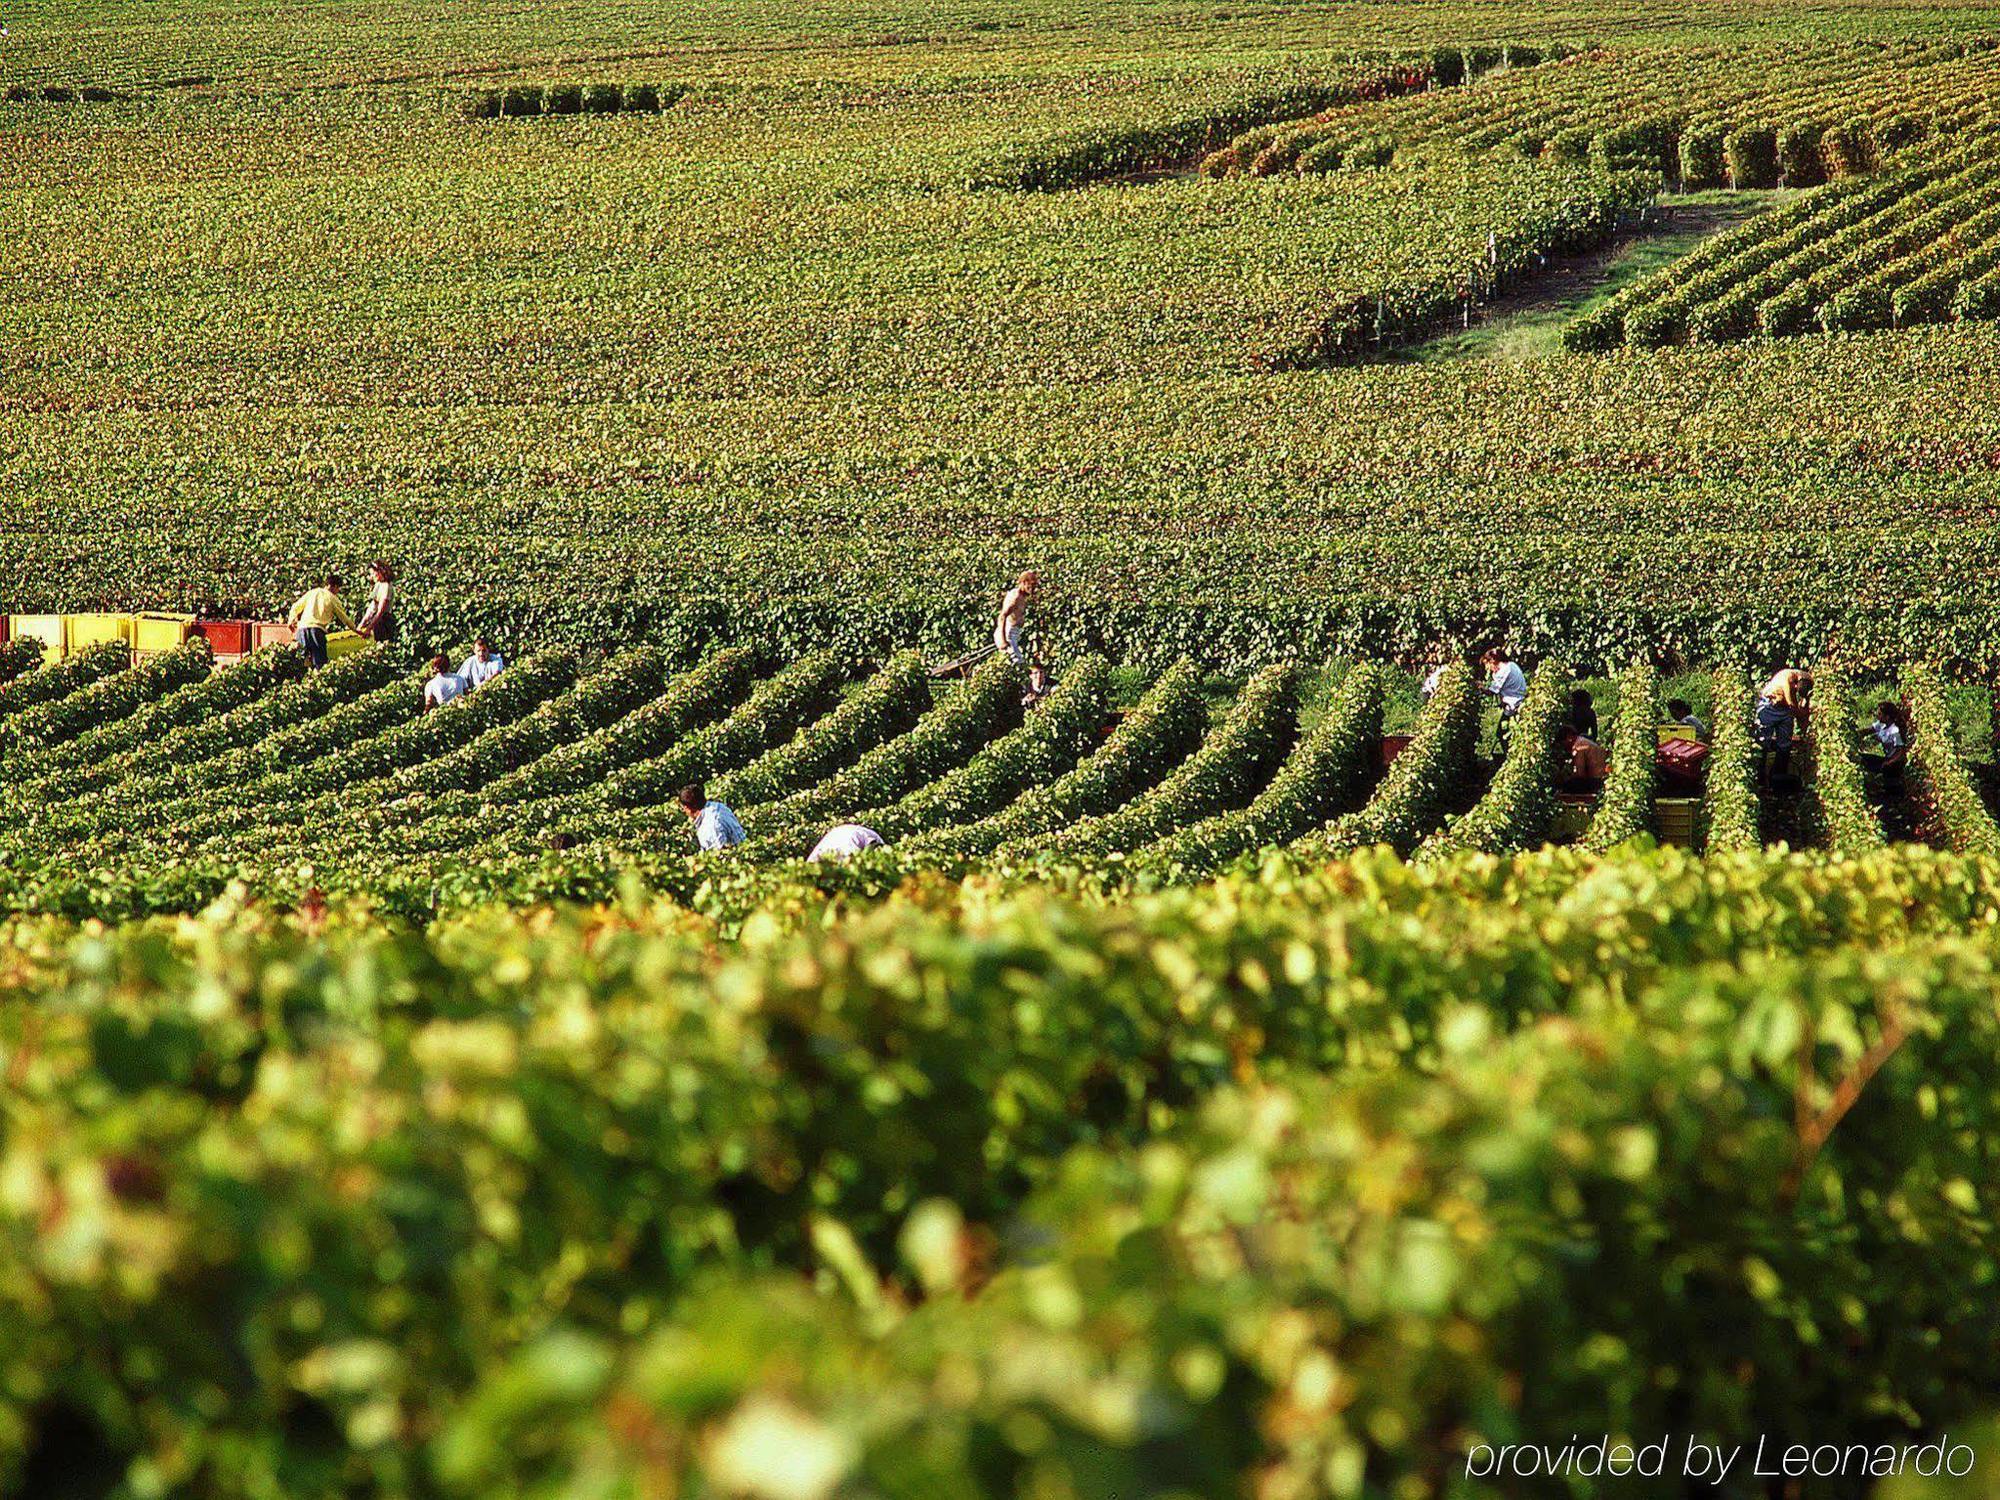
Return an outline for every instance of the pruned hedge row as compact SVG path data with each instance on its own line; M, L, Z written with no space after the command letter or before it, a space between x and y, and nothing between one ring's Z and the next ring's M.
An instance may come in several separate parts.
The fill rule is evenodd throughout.
M1424 89L1436 80L1432 59L1358 63L1343 75L1251 89L1200 107L1139 122L1085 127L1008 145L969 166L963 184L970 190L1057 191L1136 172L1192 165L1245 130L1373 98L1387 98Z
M458 108L463 118L478 120L588 114L640 113L657 114L672 106L689 92L687 86L661 83L566 82L545 85L521 84L477 88L466 91L459 97Z
M648 658L647 680L635 683L632 698L619 694L620 713L497 778L481 795L489 802L509 803L607 785L609 779L683 741L691 733L730 712L750 689L757 658L748 647L733 646L724 648L670 683L654 678L651 672L664 670L665 657Z
M0 758L0 784L24 785L28 794L53 800L75 797L117 778L142 763L166 761L197 726L206 726L302 677L307 669L302 653L291 645L275 645L198 676L122 718L101 722L67 742L34 753Z
M1136 862L1158 869L1167 879L1182 880L1209 874L1241 856L1291 843L1361 802L1378 763L1386 672L1376 664L1363 663L1350 670L1320 723L1302 738L1262 792L1246 807L1212 816L1151 843L1137 853Z
M963 827L935 830L903 845L904 852L942 859L975 858L1007 844L1051 833L1111 813L1159 783L1201 743L1207 715L1200 691L1200 673L1185 658L1164 672L1094 753L1050 784L1029 790L1009 807Z
M1901 678L1910 717L1909 793L1918 812L1919 831L1934 844L1961 853L2000 854L2000 828L1985 805L1957 746L1941 679L1933 668L1918 665L1906 668Z
M740 770L728 774L707 789L710 796L734 807L773 803L828 778L914 725L931 703L931 692L920 655L913 651L898 654L829 713L802 728L791 740L774 748Z
M678 652L645 644L608 655L559 648L519 661L477 692L430 714L421 711L421 677L378 648L308 674L294 649L273 648L217 672L199 641L9 717L22 751L6 760L11 796L0 803L0 907L116 915L203 905L238 879L259 896L292 901L309 885L368 898L424 922L458 899L610 899L632 880L741 910L786 887L785 877L716 880L721 865L783 866L839 821L867 822L890 841L847 876L815 876L815 889L876 900L908 878L974 872L1119 892L1196 880L1286 845L1314 860L1386 843L1403 856L1523 850L1544 838L1557 764L1549 752L1568 668L1544 664L1484 798L1469 796L1482 703L1466 663L1447 671L1405 751L1377 778L1385 668L1364 662L1337 680L1326 716L1300 737L1301 671L1287 662L1257 672L1212 721L1195 665L1178 663L1117 719L1108 663L1085 656L1024 720L1018 669L996 658L965 683L934 687L917 652L897 657L842 698L840 658L818 652L762 678L749 647L728 647L677 673ZM1961 850L2000 846L1967 772L1917 669L1912 791L1925 835ZM1703 814L1708 849L1720 855L1757 846L1759 814L1748 683L1732 671L1716 677L1716 738ZM1610 783L1583 847L1595 853L1646 830L1653 796L1654 667L1639 661L1624 673ZM1832 675L1815 800L1854 835L1826 839L1841 850L1871 846L1856 764L1833 761L1846 689ZM700 860L672 794L694 780L737 808L753 838L729 861Z
M0 643L0 686L42 666L45 658L45 646L39 639L11 639Z
M612 807L655 806L671 800L682 785L705 783L723 773L736 770L790 738L835 702L843 675L835 653L824 651L808 654L756 686L748 698L719 721L691 732L658 754L612 770L602 781L596 799Z
M1748 676L1740 667L1716 670L1712 680L1713 740L1700 809L1704 853L1719 855L1738 854L1763 847L1757 791L1759 752L1753 733L1755 698Z
M1481 699L1470 664L1459 662L1448 667L1420 718L1413 738L1393 762L1367 805L1334 821L1321 835L1310 835L1300 843L1309 853L1340 855L1377 845L1388 845L1404 856L1412 852L1442 816L1449 802L1466 780L1480 725Z
M740 815L751 841L767 841L773 852L782 852L801 839L807 826L845 819L912 792L957 769L997 736L1020 724L1026 676L1020 667L1002 655L985 661L964 684L949 688L906 732L876 746L833 773L774 802L751 808Z
M197 637L170 652L101 677L72 692L0 718L0 763L17 762L33 765L38 752L44 755L92 733L125 723L142 710L176 690L207 679L214 665L207 640Z
M1610 772L1597 810L1580 844L1591 852L1603 852L1653 830L1658 760L1657 673L1650 661L1634 662L1620 677L1618 709Z
M52 664L18 675L0 685L0 733L12 727L6 722L58 701L126 670L132 665L132 651L124 642L114 641L97 645Z
M132 98L131 94L100 85L35 85L15 82L0 90L0 98L9 103L49 103L64 104L126 101Z
M1809 809L1817 839L1837 855L1863 855L1885 846L1881 823L1866 797L1862 768L1855 749L1855 691L1845 667L1838 663L1823 663L1815 669L1812 733L1804 741L1810 760Z
M1461 853L1507 854L1542 843L1555 811L1556 754L1553 741L1568 709L1571 675L1561 663L1544 663L1537 671L1518 712L1506 726L1507 746L1500 766L1480 801L1465 815L1445 822L1420 843L1414 855L1421 863Z
M1075 664L1023 724L990 743L963 766L913 790L895 803L862 811L854 817L893 844L934 829L970 823L1008 806L1023 792L1055 782L1102 742L1111 707L1110 667L1102 658L1091 656Z
M1467 191L1485 191L1493 200L1486 254L1471 264L1403 267L1380 287L1336 300L1301 338L1274 351L1265 362L1271 370L1284 371L1337 362L1407 344L1432 333L1471 305L1486 302L1524 277L1540 272L1551 256L1576 254L1605 245L1659 194L1662 182L1657 172L1557 165L1513 168L1563 190L1535 197L1521 193L1517 183L1467 184Z
M2000 159L1985 136L1971 144L1930 151L1891 174L1862 183L1835 182L1707 241L1693 253L1623 291L1564 330L1565 346L1578 350L1720 342L1754 336L1781 337L1813 332L1862 331L1996 315L1986 284L2000 266Z
M1016 838L993 852L1002 861L1041 858L1063 861L1091 860L1126 854L1191 823L1250 802L1293 746L1296 737L1300 672L1294 663L1277 663L1251 677L1225 717L1211 729L1201 747L1152 788L1111 812L1058 828L1045 837Z
M1437 146L1653 172L1687 190L1797 188L1877 170L1890 158L1926 138L1984 126L1983 106L1995 83L1990 39L1963 44L1828 44L1734 49L1725 64L1670 48L1554 49L1546 59L1564 64L1522 71L1519 63L1483 88L1422 96L1373 110L1347 109L1253 127L1204 161L1210 175L1266 175L1380 168Z

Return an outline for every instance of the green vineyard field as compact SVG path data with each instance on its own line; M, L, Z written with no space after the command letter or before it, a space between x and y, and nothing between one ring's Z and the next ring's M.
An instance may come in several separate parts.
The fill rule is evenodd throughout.
M1045 701L1023 710L1024 674L995 657L962 682L931 680L913 651L873 664L819 653L787 662L739 645L683 659L654 644L590 653L559 647L523 658L478 692L424 713L421 671L378 647L308 674L295 647L278 645L215 668L201 639L136 665L121 644L23 674L0 689L2 909L109 918L197 910L230 889L290 906L306 895L354 897L421 919L488 900L611 899L633 883L739 919L775 890L878 895L924 873L1037 881L1083 876L1117 889L1188 883L1284 849L1305 860L1386 845L1424 862L1460 853L1512 854L1563 841L1604 853L1657 833L1657 786L1652 751L1667 695L1648 661L1588 687L1606 707L1613 773L1582 830L1555 828L1562 769L1555 738L1579 678L1560 659L1545 663L1507 736L1475 670L1455 667L1421 706L1408 675L1385 663L1273 663L1234 687L1183 661L1154 678L1088 656L1066 666ZM1905 812L1937 846L2000 853L1985 797L1987 702L1921 667L1860 679L1835 662L1823 670L1824 728L1810 738L1799 826L1772 838L1852 856L1881 848ZM1695 809L1711 828L1758 816L1751 679L1741 668L1680 675L1673 686L1716 722L1715 764ZM1864 785L1863 728L1884 696L1909 700L1913 717L1911 810ZM749 838L722 857L699 857L675 792L692 781L737 811ZM876 829L888 845L847 867L801 862L828 827L852 821ZM1384 724L1403 725L1412 743L1385 768Z
M1454 1L495 1L16 0L0 14L0 1500L1993 1500L2000 1439L2000 18L1963 0L1493 7ZM389 616L325 643L276 624L332 573L356 610L391 576ZM475 686L431 679L485 638L506 663ZM1671 1467L1615 1477L1575 1460L1630 1449Z

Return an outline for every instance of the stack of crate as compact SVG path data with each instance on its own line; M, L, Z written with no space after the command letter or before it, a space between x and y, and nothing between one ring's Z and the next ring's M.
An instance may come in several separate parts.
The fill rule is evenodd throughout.
M0 616L0 640L31 638L43 642L45 661L52 663L107 642L121 641L132 648L135 658L146 659L174 651L196 634L206 637L218 663L226 664L240 659L264 643L292 640L292 632L284 625L266 625L244 620L210 620L179 612L150 611L136 613L90 612L67 614L19 614Z

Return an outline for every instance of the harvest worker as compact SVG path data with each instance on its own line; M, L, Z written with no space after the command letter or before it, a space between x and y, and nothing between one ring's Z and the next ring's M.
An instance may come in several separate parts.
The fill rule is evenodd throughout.
M845 861L870 848L883 847L885 842L879 834L866 826L852 823L844 823L834 827L818 842L807 858L809 863L828 860Z
M1880 759L1870 768L1880 772L1892 781L1900 780L1906 760L1909 738L1908 716L1898 702L1884 701L1877 705L1875 721L1869 727L1880 749Z
M678 802L694 825L698 845L703 852L710 852L742 844L746 835L738 819L725 804L707 799L700 783L682 786L677 793Z
M1594 740L1598 733L1599 726L1592 696L1586 689L1578 688L1572 692L1567 722L1580 736Z
M1444 643L1437 643L1430 647L1419 659L1420 664L1426 665L1429 669L1420 686L1419 692L1421 700L1427 703L1436 693L1441 685L1444 675L1455 656L1453 649Z
M1508 652L1496 647L1486 650L1481 659L1482 665L1490 674L1485 690L1499 700L1503 718L1512 718L1519 710L1527 694L1527 681L1524 673Z
M424 712L440 707L464 694L469 689L465 679L451 671L448 658L441 654L431 660L432 676L424 689Z
M1669 722L1673 724L1693 728L1697 743L1707 744L1709 737L1708 727L1695 713L1691 704L1686 699L1676 698L1666 703L1666 711Z
M1595 793L1602 789L1609 770L1608 756L1602 746L1566 723L1558 732L1556 740L1557 753L1567 764L1568 774L1558 785L1560 791L1572 793Z
M1025 670L1030 666L1026 629L1026 619L1029 606L1039 591L1040 582L1038 573L1031 570L1020 573L1015 584L1004 596L996 622L993 639L995 648Z
M489 638L482 635L475 638L472 653L460 666L458 675L464 679L468 689L476 689L501 673L505 665L503 657L494 649Z
M392 605L393 571L387 561L376 561L370 569L373 586L370 601L356 627L359 633L381 643L392 643L397 639L399 632Z
M296 601L288 616L288 623L295 629L298 643L311 668L324 667L328 662L327 631L335 622L351 629L355 621L338 597L344 581L337 575L328 574L321 587L310 590Z
M1756 711L1755 722L1759 742L1772 751L1774 774L1783 776L1789 772L1791 745L1796 727L1808 721L1813 680L1808 670L1787 668L1777 672L1762 689Z

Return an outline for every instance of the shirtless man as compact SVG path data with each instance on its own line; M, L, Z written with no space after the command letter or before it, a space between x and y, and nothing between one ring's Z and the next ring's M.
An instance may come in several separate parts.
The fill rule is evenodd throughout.
M1030 666L1025 634L1027 610L1039 588L1039 575L1032 570L1019 575L1016 583L1005 595L997 619L993 638L995 647L1025 670Z

